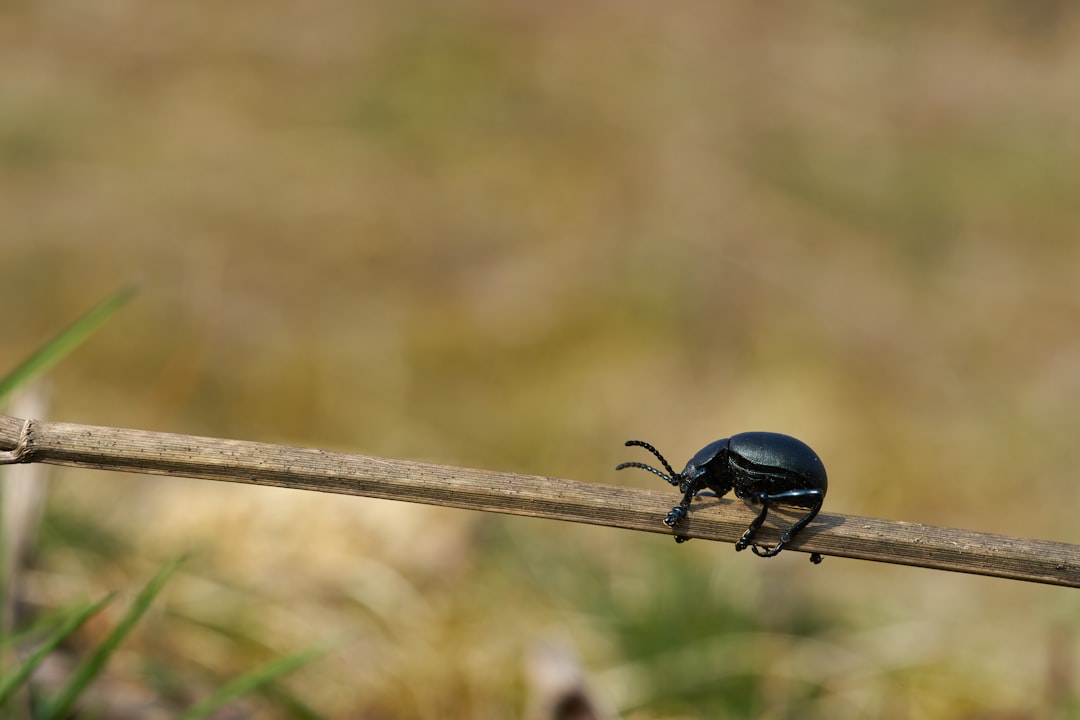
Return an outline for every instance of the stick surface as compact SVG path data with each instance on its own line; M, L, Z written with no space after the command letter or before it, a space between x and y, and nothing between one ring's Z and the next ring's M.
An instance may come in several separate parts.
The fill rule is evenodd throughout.
M0 415L0 464L36 462L128 472L176 476L362 496L585 523L667 534L673 532L661 522L674 503L672 493L527 475L416 462L281 445L145 431L18 419ZM863 517L822 513L784 549L1074 587L1080 587L1080 546ZM678 525L680 536L735 543L756 514L738 501L706 497L696 500L689 516ZM784 523L765 526L758 533L763 544L776 542Z

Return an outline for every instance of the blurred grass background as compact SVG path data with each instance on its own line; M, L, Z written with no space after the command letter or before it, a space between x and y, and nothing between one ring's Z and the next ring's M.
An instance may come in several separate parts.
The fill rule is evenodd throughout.
M677 466L710 440L762 428L800 436L823 456L832 478L827 510L1075 542L1080 412L1080 14L1065 2L993 2L976 9L933 4L719 3L310 2L143 4L52 0L0 8L0 301L6 309L0 363L9 368L91 304L135 280L138 298L50 376L53 419L286 443L606 482L653 483L648 476L614 475L628 437L653 441ZM669 538L407 505L191 481L56 470L29 593L42 608L136 586L169 556L196 553L110 671L167 699L218 685L261 660L321 641L342 640L341 648L239 711L267 717L498 718L530 714L529 658L553 643L579 656L593 689L625 717L1068 718L1077 707L1077 602L1072 591L833 559L816 568L794 553L766 562L705 542L676 547Z

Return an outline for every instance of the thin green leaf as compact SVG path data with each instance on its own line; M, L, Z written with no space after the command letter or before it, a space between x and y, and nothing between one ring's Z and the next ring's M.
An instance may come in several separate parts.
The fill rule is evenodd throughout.
M323 646L301 651L269 662L236 678L223 686L210 696L190 708L179 716L179 720L196 720L207 717L225 705L282 676L291 673L328 652L330 648Z
M291 718L295 720L327 720L326 716L322 715L306 704L279 683L271 683L259 689L259 694L270 703L280 709L280 714L284 717Z
M0 379L0 401L17 386L46 371L80 344L117 310L135 294L136 288L132 286L121 290L100 303L55 336L20 364Z
M7 652L11 647L27 646L33 644L33 639L49 635L70 619L75 611L73 607L69 606L48 611L43 611L28 622L4 635L0 640L0 652Z
M66 686L53 700L45 705L39 717L49 720L59 720L68 716L73 705L85 689L101 672L111 656L152 604L171 576L184 560L182 558L170 562L164 566L142 591L121 620L101 645L97 648L77 666Z
M91 617L101 610L113 599L114 595L110 595L97 602L71 613L65 622L56 631L7 677L0 681L0 706L7 701L8 697L26 681L41 662L67 638L75 632Z

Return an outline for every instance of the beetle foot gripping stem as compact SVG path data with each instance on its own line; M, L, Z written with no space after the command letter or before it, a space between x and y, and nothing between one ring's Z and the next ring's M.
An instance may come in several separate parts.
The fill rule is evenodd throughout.
M781 542L770 549L762 550L760 545L755 544L750 546L755 555L762 557L774 557L779 553L785 542ZM813 565L821 564L823 557L820 553L811 553L809 560ZM745 546L739 547L737 544L736 549L738 550L745 549Z
M750 546L753 553L759 557L767 558L776 556L782 549L784 545L784 541L781 541L771 548L765 549L761 549L764 547L757 544L754 544Z
M781 541L769 548L761 549L761 545L755 544L749 546L757 557L777 557L789 539L781 539ZM821 565L821 561L825 559L820 553L810 553L810 561L816 565ZM747 547L741 540L735 546L736 551L741 551Z
M688 512L686 508L681 505L674 507L668 514L663 523L669 527L674 528L678 522L687 516ZM676 535L674 539L678 543L688 542L691 538Z
M668 514L664 520L664 524L672 528L687 515L687 510L681 506L675 506Z

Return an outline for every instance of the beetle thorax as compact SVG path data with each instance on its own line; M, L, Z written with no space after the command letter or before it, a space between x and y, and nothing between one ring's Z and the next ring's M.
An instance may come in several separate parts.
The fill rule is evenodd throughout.
M719 496L723 496L733 488L733 476L729 462L727 448L723 447L716 452L708 453L704 451L698 454L688 462L681 475L680 487L684 493L692 487L696 490L708 488L713 491Z

